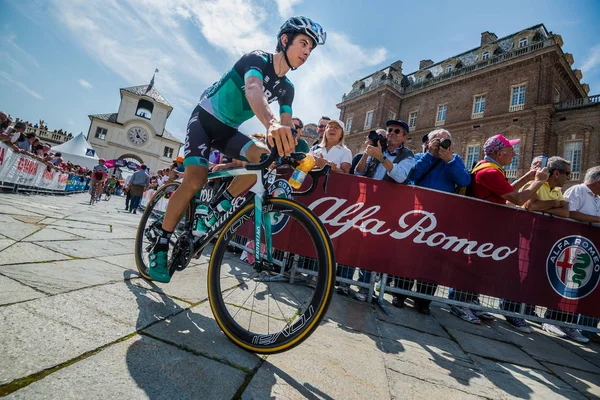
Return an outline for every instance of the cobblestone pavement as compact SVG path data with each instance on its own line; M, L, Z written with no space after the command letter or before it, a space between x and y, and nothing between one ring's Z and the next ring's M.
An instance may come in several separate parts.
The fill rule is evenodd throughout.
M376 307L336 294L325 321L303 345L283 354L260 357L237 348L221 333L210 312L206 290L207 257L201 257L166 285L149 283L138 277L133 256L133 246L139 215L124 213L124 198L115 197L90 208L87 195L55 196L0 194L0 380L0 394L15 398L95 398L260 399L271 398L368 399L491 399L512 398L535 399L586 399L600 397L600 344L581 345L546 334L534 325L534 333L527 336L512 330L501 318L487 325L473 326L449 314L446 305L433 303L431 316L422 316L411 308L393 309L393 317L386 316ZM229 263L235 264L238 257L230 254Z

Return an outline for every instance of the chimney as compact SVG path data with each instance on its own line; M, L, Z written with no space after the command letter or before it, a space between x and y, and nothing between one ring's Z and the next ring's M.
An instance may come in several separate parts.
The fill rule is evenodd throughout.
M423 69L434 64L435 63L431 60L430 59L426 60L421 60L419 65L419 69Z
M498 39L497 35L493 33L487 31L482 33L481 34L481 46L491 43Z

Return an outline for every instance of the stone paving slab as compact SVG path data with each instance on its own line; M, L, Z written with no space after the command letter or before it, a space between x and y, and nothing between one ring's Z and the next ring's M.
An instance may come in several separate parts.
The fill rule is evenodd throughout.
M463 354L456 358L454 353L439 354L431 351L425 346L403 346L399 343L384 339L383 346L386 352L384 355L388 372L392 371L402 375L395 378L404 380L408 377L429 383L434 386L475 396L498 398L499 394L495 387L482 372L479 367ZM402 393L401 398L413 398L407 394ZM390 385L394 386L393 380Z
M67 241L44 242L40 242L39 245L49 249L55 251L75 257L80 258L90 258L111 255L130 254L134 248L134 240L89 240Z
M393 307L390 303L386 301L388 310L393 314L389 317L380 307L376 307L377 311L377 317L381 320L421 331L435 335L448 338L448 336L440 324L434 317L421 314L411 307L399 308Z
M191 303L197 303L208 299L208 293L206 272L196 268L187 268L183 271L176 272L169 284L156 282L152 282L152 290L187 301ZM132 284L143 287L150 288L149 283L143 279L132 281ZM229 279L226 284L229 287L238 283L233 279ZM137 267L134 273L137 274Z
M61 226L56 228L64 232L79 236L83 238L90 239L98 239L102 240L111 239L135 239L136 235L136 231L132 229L114 229L110 232L98 230L91 230L79 228L63 227Z
M35 290L12 279L0 275L0 305L9 304L44 297L45 294Z
M547 334L555 343L584 359L599 368L600 368L600 343L590 342L586 344L581 344L570 339L564 338L560 338L551 334ZM571 366L577 369L581 369L588 370L580 366L568 364L561 362L549 361L560 365ZM599 370L589 369L589 372L600 373Z
M454 329L449 329L450 335L456 340L463 350L468 353L515 364L545 370L543 366L517 347L510 344L489 339L483 337L465 333Z
M17 242L13 240L6 238L7 239L1 238L0 239L0 252L10 246Z
M0 384L4 384L65 362L79 356L84 353L105 345L183 310L185 303L178 302L158 293L121 282L38 299L23 303L0 307L0 351L3 361L0 365Z
M32 235L22 240L28 242L51 241L82 240L81 236L76 235L54 228L47 227L38 231Z
M0 234L14 240L21 240L26 237L41 229L43 227L37 225L29 224L18 221L11 217L7 216L3 216L0 220Z
M132 252L128 254L126 254L115 256L98 257L97 259L105 261L109 263L120 267L126 269L137 271L137 268L135 260L135 256Z
M481 367L487 377L499 390L503 392L503 397L513 399L530 399L535 400L558 399L581 400L586 398L566 383L551 373L508 363L502 363L483 359L479 357L473 356L474 361Z
M391 399L432 400L432 399L463 400L497 399L499 397L483 397L471 394L463 390L454 389L447 386L429 382L393 371L388 371L390 385Z
M110 228L109 224L103 223L99 221L96 223L90 223L75 221L61 219L56 221L55 221L48 225L66 227L74 229L94 230L104 232L110 232Z
M373 310L372 306L362 302L354 301L345 296L334 294L328 310L325 316L325 320L335 324L341 329L351 331L358 331L375 336L379 334L377 327L376 315Z
M394 346L393 350L385 348L384 350L389 353L395 353L401 351L407 347L414 347L421 351L425 350L432 355L435 354L440 357L450 357L455 360L461 360L468 363L470 362L469 357L456 342L450 339L416 331L411 329L388 323L384 321L379 321L380 334L382 339L386 339L398 344L401 346Z
M548 363L544 363L545 366L557 376L564 381L576 389L576 390L585 395L592 398L600 398L600 375L591 373L584 372L555 364Z
M538 361L544 361L563 365L595 373L600 373L600 369L597 365L592 364L571 350L578 349L575 345L570 349L562 346L551 338L543 331L533 325L533 333L529 334L525 334L506 328L506 332L503 336L503 339L518 346L525 352Z
M88 260L72 260L30 264L10 265L0 266L0 273L13 279L29 286L34 287L46 293L53 294L62 293L86 287L105 283L123 281L123 270L120 268L99 260L90 259Z
M431 314L439 324L447 328L452 328L464 332L500 341L505 341L504 332L498 330L498 326L501 322L500 320L492 321L483 320L480 325L472 324L461 319L450 313L450 308L446 305L444 305L440 308L434 306L431 310Z
M69 259L72 258L65 255L31 243L19 242L1 251L0 252L0 265L20 263L46 262Z
M21 216L15 215L11 217L19 221L30 224L36 224L45 218L46 217L40 216Z
M337 329L335 324L327 322L321 325L311 337L300 346L283 353L269 356L260 368L242 395L242 399L257 399L274 398L297 399L307 398L344 399L389 398L389 393L383 358L375 343L376 339L365 334Z
M9 204L3 203L4 204L0 204L0 214L17 215L31 216L36 217L40 215L40 213L36 213L28 211L21 209Z
M248 371L256 367L261 358L256 355L246 351L237 346L224 335L214 319L208 301L193 308L148 328L143 332L205 355L210 358L222 360L242 368Z
M197 356L144 336L137 336L129 340L110 346L97 354L59 371L14 393L10 398L21 399L44 399L50 396L58 396L62 399L156 399L231 399L246 378L244 372L213 360Z

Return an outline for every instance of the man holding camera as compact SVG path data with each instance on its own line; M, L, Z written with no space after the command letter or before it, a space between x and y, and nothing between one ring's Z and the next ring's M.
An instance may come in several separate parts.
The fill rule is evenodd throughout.
M410 172L415 164L415 158L413 152L404 147L404 143L409 139L409 128L405 121L398 120L388 120L386 123L387 131L384 135L381 131L371 131L365 142L366 148L362 156L355 169L353 174L391 182L401 183L406 183ZM362 270L359 279L364 282L370 281L370 273ZM356 296L360 301L366 299L366 293L363 288ZM394 294L394 298L393 305L400 306L399 297ZM394 278L396 281L403 278Z
M470 175L465 166L463 161L459 155L452 152L452 139L450 133L444 129L438 129L429 133L423 140L424 153L415 154L416 163L410 174L411 183L417 186L453 193L457 188L469 186L471 180ZM426 294L433 295L437 288L437 284L428 283L417 281L417 292ZM414 301L416 310L423 314L429 315L430 300L415 298ZM413 283L413 279L398 279L395 286L403 289L410 290ZM398 296L397 301L404 301L404 296Z
M366 148L364 153L355 170L355 174L376 179L399 183L405 183L411 170L415 164L415 160L413 152L404 147L404 143L409 139L409 130L408 126L404 121L398 120L390 120L386 122L387 132L385 136L372 130L365 142Z

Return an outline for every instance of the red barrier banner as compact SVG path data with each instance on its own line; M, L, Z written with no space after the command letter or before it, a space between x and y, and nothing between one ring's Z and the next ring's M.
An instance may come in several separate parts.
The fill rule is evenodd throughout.
M600 229L595 226L447 193L342 174L332 174L326 194L321 186L310 196L296 198L315 212L325 224L334 244L337 263L408 278L413 278L475 293L591 316L600 316L600 291L597 287L600 280ZM288 225L273 239L276 246L297 254L303 254L302 243L294 239L294 223Z

